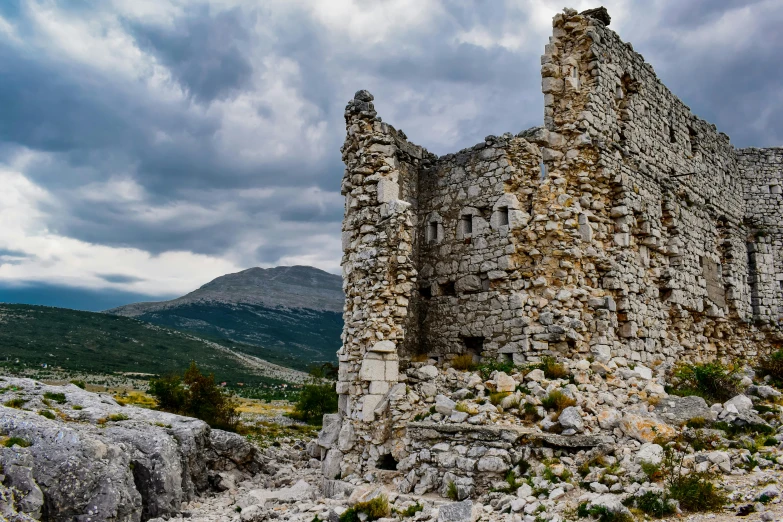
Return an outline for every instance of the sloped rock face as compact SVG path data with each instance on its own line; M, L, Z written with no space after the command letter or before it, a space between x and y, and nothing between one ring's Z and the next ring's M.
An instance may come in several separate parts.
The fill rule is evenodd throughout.
M109 396L85 391L75 386L50 386L28 379L0 378L0 404L11 400L24 401L20 409L0 406L0 437L15 437L31 445L25 448L16 445L0 452L0 468L15 470L17 479L7 473L2 481L15 501L5 504L36 519L40 517L50 521L96 520L137 522L178 513L182 504L209 488L210 483L218 483L220 472L254 473L259 470L256 449L239 435L211 429L201 420L129 406L121 406ZM54 420L40 415L43 410L55 414ZM38 492L43 494L38 502Z

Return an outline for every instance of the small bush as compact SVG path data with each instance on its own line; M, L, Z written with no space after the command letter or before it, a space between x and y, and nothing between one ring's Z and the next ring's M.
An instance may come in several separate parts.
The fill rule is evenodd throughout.
M311 377L305 385L300 393L293 412L289 415L295 419L313 424L320 424L324 414L336 412L338 407L338 398L335 388L335 383L324 378L319 369L311 371Z
M121 413L117 414L111 414L108 418L109 421L114 422L129 420L129 417L124 414Z
M525 403L522 409L522 418L527 421L531 422L535 422L541 419L540 415L538 413L537 407L531 403L525 402Z
M404 510L397 512L401 518L407 518L413 516L417 513L423 511L424 506L417 501L416 503L410 506Z
M581 518L585 518L591 516L597 518L599 522L635 522L632 516L625 512L613 512L602 506L597 506L589 507L588 502L582 502L577 509L577 515Z
M18 437L10 437L3 442L3 447L10 448L16 445L23 448L26 448L31 446L30 442L22 438Z
M568 407L576 405L576 400L558 390L554 390L541 400L544 409L551 411L555 410L558 414Z
M4 406L11 408L13 408L20 409L24 404L28 402L26 399L20 398L14 398L4 403Z
M489 400L492 405L498 406L503 399L511 395L509 392L494 392L489 394Z
M458 493L457 488L455 482L452 481L448 483L447 490L447 497L452 500L454 501L458 500Z
M713 511L722 508L727 502L726 498L709 479L709 475L702 473L692 473L688 475L683 475L676 477L669 487L669 495L674 499L678 501L681 509L685 511Z
M510 375L520 370L521 369L511 361L503 360L504 361L488 360L478 365L476 369L484 380L488 380L494 371L501 371Z
M65 394L63 393L45 392L44 397L45 399L57 402L59 404L64 404L67 400Z
M675 513L675 506L665 498L664 494L649 491L638 497L631 497L630 503L646 514L659 518L671 515Z
M769 375L777 381L783 381L783 349L763 355L759 361L759 372L763 375Z
M39 410L38 414L48 419L53 420L56 418L56 417L54 413L48 410Z
M558 362L554 357L546 356L542 358L542 362L535 366L542 370L546 378L551 379L563 379L568 377L569 373L567 369L563 364Z
M459 355L452 360L452 367L457 370L462 371L472 371L476 366L473 360L473 355L468 353Z
M160 409L201 419L214 428L236 431L238 425L239 415L236 402L215 383L214 374L206 375L202 374L194 361L190 366L181 379L176 375L168 375L150 381L149 393L155 397Z
M71 380L70 383L82 389L86 389L86 382L83 380Z
M686 427L696 429L700 429L706 427L709 423L706 418L700 417L694 417L685 422Z
M646 475L651 482L656 482L662 480L664 476L663 471L660 466L649 462L642 462L641 465L642 472Z
M370 522L387 517L392 513L386 496L382 495L366 502L361 502L356 504L344 512L339 519L340 522L358 522L362 519L358 516L362 513L366 515L366 522Z
M78 410L76 411L83 410L83 406L79 405L73 405L72 408L74 410Z
M691 365L683 364L675 368L673 383L668 393L681 396L696 395L713 402L724 402L741 393L740 382L741 378L738 373L738 365L725 366L718 362Z

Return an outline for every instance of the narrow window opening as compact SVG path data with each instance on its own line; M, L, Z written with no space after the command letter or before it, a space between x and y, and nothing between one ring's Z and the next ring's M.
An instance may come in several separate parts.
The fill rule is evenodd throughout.
M381 456L378 460L376 464L376 469L387 470L393 471L397 469L398 462L392 455L387 453Z
M475 356L479 356L482 352L484 346L485 338L476 336L476 337L470 336L472 337L463 337L462 340L465 348L465 352Z
M454 281L448 281L440 285L440 290L442 295L449 296L456 296L455 283Z
M696 132L693 128L689 127L688 129L689 133L690 149L692 155L697 154L698 150L698 136Z
M471 215L465 215L460 218L461 233L464 235L469 235L473 233L472 219L473 219Z
M672 122L669 126L669 135L670 143L677 143L677 139L676 139L674 123Z
M540 179L542 180L546 179L547 175L547 171L546 166L544 162L541 162L540 165Z
M498 210L498 224L501 226L505 226L509 225L509 212L508 207L500 207Z
M421 297L425 299L430 299L432 296L432 287L429 285L425 286L423 286L419 287L419 292Z
M427 234L427 240L430 242L437 241L438 237L438 223L433 221L428 223Z

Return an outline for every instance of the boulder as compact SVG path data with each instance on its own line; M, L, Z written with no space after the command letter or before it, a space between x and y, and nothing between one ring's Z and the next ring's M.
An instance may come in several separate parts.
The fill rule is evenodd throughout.
M413 372L414 377L422 381L429 381L438 377L439 373L438 369L434 366L430 365L425 365L418 369Z
M318 433L318 437L317 441L319 446L328 449L332 447L338 440L342 424L342 418L340 414L325 414L323 417L323 423L322 430Z
M651 443L644 443L636 455L636 461L639 463L647 463L655 465L658 465L663 461L664 451L660 445Z
M472 522L473 518L473 503L469 500L463 500L465 501L451 503L442 505L439 509L437 522Z
M742 412L754 409L753 408L753 404L750 398L743 394L739 394L723 404L724 409L731 412L736 408L736 412Z
M510 376L503 372L498 372L495 377L496 387L497 392L507 393L514 392L518 383Z
M631 413L626 413L619 422L619 426L626 435L644 443L653 441L656 437L661 436L665 438L672 437L676 434L676 430L667 424L659 421L654 418Z
M764 399L774 399L779 397L783 394L770 386L764 385L759 386L753 385L747 389L747 393Z
M571 429L580 432L584 430L584 424L579 409L573 406L569 406L563 410L558 418L559 423L564 430L568 430Z
M89 392L75 386L50 386L32 380L7 377L1 380L0 404L17 395L24 395L28 411L0 406L0 433L25 439L32 444L24 451L31 456L32 465L19 465L21 450L16 446L11 453L0 451L0 468L15 469L13 480L25 485L25 509L37 511L38 487L43 496L43 513L53 522L90 519L95 520L134 521L161 517L166 518L179 513L182 503L191 500L214 484L234 484L260 469L260 462L255 447L239 435L209 428L207 424L200 420L148 409L120 405L109 395ZM56 406L43 403L46 392L64 395L64 401ZM55 419L46 418L33 412L54 407L61 411ZM32 470L29 477L21 468Z
M444 395L440 394L435 397L435 410L439 413L445 416L450 416L456 406L456 402Z
M597 418L600 428L606 430L611 430L618 426L622 415L619 411L613 408L609 408L601 411L597 416Z
M700 418L710 421L715 419L715 414L708 406L706 402L703 398L695 396L677 397L679 396L669 396L660 400L655 406L654 413L668 424L675 426L681 426L691 419Z

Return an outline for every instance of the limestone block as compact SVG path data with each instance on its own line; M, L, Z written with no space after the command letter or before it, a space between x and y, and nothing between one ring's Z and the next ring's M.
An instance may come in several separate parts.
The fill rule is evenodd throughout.
M387 340L376 342L370 349L371 352L386 353L392 353L396 352L396 345L393 341Z
M385 380L392 382L395 382L399 380L399 361L395 359L396 360L385 360Z
M387 203L399 199L400 189L398 183L388 179L381 179L377 185L377 199L379 203Z
M497 392L512 392L516 389L517 383L512 377L508 375L504 372L498 372L495 377L496 386Z
M389 390L389 381L371 381L369 388L369 393L372 394L382 394L380 395L386 394Z
M366 422L373 421L375 418L374 412L376 408L383 398L383 395L376 395L368 394L363 397L362 416L362 420Z
M386 361L379 359L371 359L366 357L362 362L361 368L359 374L359 379L366 381L374 381L385 380L386 370Z
M459 293L470 293L477 292L481 291L482 287L481 279L476 275L468 275L458 279L455 283L454 289Z

